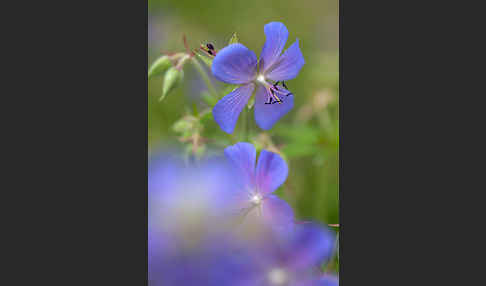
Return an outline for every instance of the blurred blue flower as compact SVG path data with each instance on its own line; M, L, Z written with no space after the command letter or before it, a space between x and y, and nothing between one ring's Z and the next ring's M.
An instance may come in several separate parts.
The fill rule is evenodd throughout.
M149 161L148 186L149 190L148 201L148 278L150 286L169 285L237 285L234 281L245 281L245 277L249 277L250 268L253 264L248 260L246 253L237 253L239 240L235 238L231 229L231 222L225 212L227 199L225 197L232 183L224 158L204 161L193 164L187 164L179 159L164 155Z
M229 161L234 168L235 188L231 189L233 206L235 206L245 218L246 221L257 222L261 219L265 223L275 228L286 229L290 229L294 222L294 216L292 208L283 200L272 194L286 180L288 173L288 168L286 163L280 155L264 150L260 152L257 165L255 164L256 158L256 151L252 144L241 142L226 148L224 152Z
M296 285L297 286L337 286L339 285L339 281L338 277L333 275L327 274L325 274L318 278L313 280L307 281L303 283Z
M323 275L320 270L320 266L324 263L329 261L333 254L336 235L319 224L310 222L296 224L290 232L274 232L269 231L260 236L261 241L257 244L252 245L247 252L256 254L254 261L256 270L248 286L308 286L333 285L328 277Z
M217 79L230 84L241 85L218 102L213 109L214 120L220 125L222 130L228 133L232 133L234 129L239 115L250 98L256 86L255 111L255 120L259 127L265 130L269 129L284 115L293 108L293 95L286 88L278 86L278 82L292 79L296 77L305 62L297 40L281 55L288 37L288 31L284 24L279 22L272 22L265 25L264 30L266 37L266 41L262 49L259 62L254 52L239 43L229 45L218 52L212 63L212 72ZM270 80L275 81L275 83L268 82Z
M226 157L205 158L200 161L188 163L175 156L163 155L150 159L148 171L148 274L149 286L169 286L173 285L200 286L225 285L248 286L334 286L333 281L322 275L318 268L332 256L335 238L332 232L314 223L302 223L294 224L292 210L285 202L270 194L285 181L287 174L287 166L280 155L262 150L255 170L256 151L250 143L239 143L225 150ZM235 228L234 203L249 206L251 211L255 211L269 223L285 226L288 231L277 231L266 224L255 224L255 228ZM243 202L234 198L246 198Z

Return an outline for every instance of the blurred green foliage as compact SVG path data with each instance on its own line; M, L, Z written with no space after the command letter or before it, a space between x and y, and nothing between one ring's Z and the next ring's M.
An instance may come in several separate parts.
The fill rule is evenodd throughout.
M298 38L306 63L297 78L286 83L295 96L294 109L280 120L271 130L264 132L257 127L253 119L253 110L243 110L233 135L223 133L213 119L206 98L211 98L207 89L193 65L189 63L184 66L184 81L159 103L163 88L163 77L153 77L149 82L149 103L148 107L149 133L149 152L161 146L178 146L182 150L196 154L221 153L224 147L239 141L251 141L259 149L263 148L281 153L289 165L289 176L285 184L276 192L294 208L297 218L303 220L318 220L324 223L339 224L338 212L339 168L339 122L338 89L339 85L338 56L338 1L312 1L308 0L294 1L265 1L257 0L235 1L219 0L203 1L181 0L175 1L149 0L149 66L164 53L186 52L181 36L186 35L189 48L194 49L210 41L218 50L226 46L236 31L238 41L254 51L258 56L265 40L263 28L266 23L273 21L282 21L290 31L287 47ZM217 82L218 97L223 96L233 88ZM243 130L250 130L247 135ZM250 120L243 120L249 116Z

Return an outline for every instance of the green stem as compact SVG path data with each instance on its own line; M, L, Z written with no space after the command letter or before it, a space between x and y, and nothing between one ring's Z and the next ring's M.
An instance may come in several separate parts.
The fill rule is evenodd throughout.
M252 120L251 111L246 105L245 107L246 119L246 123L245 128L246 126L245 133L245 141L249 142L250 137L251 121Z
M194 65L204 81L207 86L210 93L213 97L217 98L217 94L216 90L211 81L208 75L202 66L199 62L195 57L192 57L191 61L192 60L193 61Z
M241 133L241 137L240 135L241 141L247 141L248 135L248 120L247 107L245 106L243 110L241 116L242 114L241 122L242 120Z

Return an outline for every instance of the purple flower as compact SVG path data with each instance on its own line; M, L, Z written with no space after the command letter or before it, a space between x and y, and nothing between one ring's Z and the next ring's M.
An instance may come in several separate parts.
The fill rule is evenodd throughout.
M332 256L335 235L318 225L311 223L289 224L293 219L292 211L288 204L269 194L285 181L287 174L287 166L281 157L273 153L262 151L255 170L256 151L251 144L239 143L224 150L230 162L224 158L204 159L198 162L188 163L173 157L163 156L149 160L148 185L148 278L150 286L180 285L197 286L227 285L244 286L333 286L337 284L324 284L322 274L317 268ZM235 197L247 199L238 202L243 205L250 205L250 210L261 210L262 217L273 223L287 222L287 231L276 231L261 224L256 224L256 228L236 231L234 217L230 215ZM243 188L256 192L245 193L239 191Z
M241 44L232 44L219 51L212 64L212 71L215 77L224 82L240 86L220 100L213 109L213 115L215 120L225 132L232 133L234 129L239 115L247 103L256 87L255 110L255 120L259 127L265 130L269 129L284 115L293 108L293 94L286 89L285 81L290 80L296 77L305 62L297 40L281 55L288 37L288 31L284 24L279 22L272 22L264 26L266 40L258 62L255 53ZM278 86L278 82L282 82L282 87Z
M244 220L254 221L255 218L259 223L263 218L263 222L276 228L291 228L294 222L294 217L292 208L283 200L272 194L286 180L288 173L288 168L286 162L277 154L262 149L255 169L256 151L252 144L241 142L226 148L224 152L234 169L237 188L232 189L233 202L241 214L245 216Z
M148 278L150 286L181 285L196 286L229 285L237 285L248 277L253 264L249 259L247 253L238 253L239 244L243 243L234 236L226 211L228 189L232 187L232 177L225 159L207 160L193 164L186 164L181 160L164 155L150 160L148 176Z
M339 280L337 276L332 275L328 274L325 274L320 277L315 279L298 284L298 286L338 286L339 284Z
M254 261L256 269L248 285L257 286L305 286L338 285L333 283L324 284L328 282L328 277L323 275L319 269L322 264L330 260L334 252L335 238L335 234L316 223L307 222L295 225L291 232L268 232L260 236L261 240L258 245L254 245L246 252L254 253L255 257Z

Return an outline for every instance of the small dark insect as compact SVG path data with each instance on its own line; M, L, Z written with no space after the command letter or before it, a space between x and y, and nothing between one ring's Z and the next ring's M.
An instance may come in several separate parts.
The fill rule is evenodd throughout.
M208 55L212 56L216 56L216 54L217 52L212 43L207 43L204 45L201 44L200 49Z

